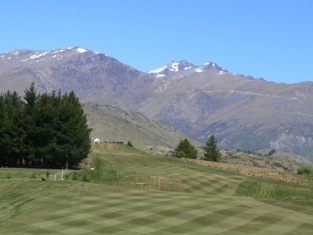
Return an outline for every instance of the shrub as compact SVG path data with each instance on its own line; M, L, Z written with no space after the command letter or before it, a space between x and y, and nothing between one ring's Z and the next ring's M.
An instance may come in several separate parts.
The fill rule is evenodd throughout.
M313 175L313 167L308 165L303 165L299 167L297 171L297 175L298 174L304 175L302 174L309 175Z

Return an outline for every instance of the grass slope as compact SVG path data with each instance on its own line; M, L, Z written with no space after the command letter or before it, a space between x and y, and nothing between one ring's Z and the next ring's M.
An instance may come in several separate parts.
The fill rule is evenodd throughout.
M66 180L62 181L51 180L43 182L38 179L30 179L33 170L25 169L0 169L0 234L133 234L274 234L311 234L313 230L313 185L309 183L305 185L298 185L283 183L278 183L270 180L247 176L223 170L190 164L180 159L152 156L123 145L106 144L97 146L91 155L109 162L117 171L129 173L123 179L100 184ZM11 178L4 177L11 171Z
M180 140L187 137L172 127L160 121L152 120L139 113L127 112L117 107L106 105L100 105L88 103L83 106L84 110L87 114L88 126L92 128L92 136L101 140L110 142L115 141L122 141L126 144L128 141L137 146L143 145L164 146L174 148L178 144ZM193 140L199 146L201 144Z

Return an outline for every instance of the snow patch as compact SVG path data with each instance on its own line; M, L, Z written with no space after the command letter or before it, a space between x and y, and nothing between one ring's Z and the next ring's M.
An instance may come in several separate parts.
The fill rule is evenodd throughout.
M156 77L159 78L165 77L165 75L163 74L157 74Z
M180 70L178 69L179 63L175 61L176 62L172 62L170 66L172 67L168 70L176 72Z
M192 66L188 66L190 67L185 67L184 70L188 70L192 68Z
M204 71L200 68L196 68L195 71L195 72L200 73Z
M54 54L64 52L64 50L62 49L60 50L59 50L52 52Z
M163 66L157 69L153 70L152 70L147 73L150 73L155 74L160 73L166 69L166 66Z
M219 71L217 75L221 75L226 74L228 73L222 70L220 71Z
M83 48L77 48L76 50L78 51L76 52L83 53L87 52L87 50Z
M36 59L44 56L48 54L49 53L51 52L49 51L41 53L38 54L35 54L30 57L30 59Z

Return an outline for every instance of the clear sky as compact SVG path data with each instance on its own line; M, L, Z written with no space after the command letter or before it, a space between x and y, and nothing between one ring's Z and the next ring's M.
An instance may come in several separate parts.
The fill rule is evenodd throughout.
M216 62L220 67L234 73L263 78L268 81L291 83L303 81L313 81L313 0L26 0L0 0L1 5L0 10L0 54L16 49L29 49L48 50L74 46L79 46L106 54L140 70L145 72L162 66L173 60L186 60L196 65L200 65L208 61Z

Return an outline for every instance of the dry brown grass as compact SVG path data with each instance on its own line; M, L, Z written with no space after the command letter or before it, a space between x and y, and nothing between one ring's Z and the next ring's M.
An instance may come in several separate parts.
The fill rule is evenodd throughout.
M231 164L216 162L208 161L197 159L184 159L188 162L194 164L221 169L234 172L237 172L245 175L258 177L270 179L277 181L291 183L296 183L298 184L308 182L313 182L312 178L304 176L294 175L296 174L290 174L279 172L275 170L268 169L249 166L239 165L235 164Z

